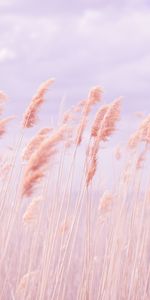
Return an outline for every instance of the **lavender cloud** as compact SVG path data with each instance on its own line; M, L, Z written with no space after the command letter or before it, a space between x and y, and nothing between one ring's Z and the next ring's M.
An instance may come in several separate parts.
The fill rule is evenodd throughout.
M50 95L54 100L51 105L51 113L55 113L64 94L67 95L68 106L69 105L84 97L91 86L96 85L102 85L106 91L107 98L111 99L119 95L124 95L124 111L129 112L135 110L145 110L149 105L149 94L150 58L149 54L150 48L150 13L148 1L125 1L121 9L119 1L68 1L62 1L58 8L58 1L44 1L44 5L39 1L23 1L13 0L8 2L0 1L0 10L1 14L0 23L0 52L1 56L0 63L1 70L0 79L1 84L0 88L6 91L14 100L14 108L22 112L31 97L40 83L51 76L56 77L56 86ZM43 112L47 114L47 106Z

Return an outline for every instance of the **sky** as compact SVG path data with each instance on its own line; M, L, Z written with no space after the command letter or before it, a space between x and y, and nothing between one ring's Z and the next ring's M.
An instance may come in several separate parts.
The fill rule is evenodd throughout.
M104 101L109 102L119 96L123 96L123 115L126 116L126 123L131 122L135 111L143 111L146 115L150 110L150 91L149 87L150 73L150 4L149 0L145 1L125 0L127 1L111 0L112 1L104 0L54 0L0 0L0 90L4 90L8 94L10 99L9 112L20 115L25 109L39 85L48 78L54 77L56 81L48 96L49 103L42 112L49 116L57 114L60 103L64 97L67 107L86 97L90 88L96 85L102 86L104 90Z

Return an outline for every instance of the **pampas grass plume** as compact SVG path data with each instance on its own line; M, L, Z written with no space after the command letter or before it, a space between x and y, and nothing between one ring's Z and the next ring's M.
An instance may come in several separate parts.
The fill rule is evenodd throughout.
M27 224L31 223L37 219L39 214L40 205L42 198L40 197L36 197L38 198L34 198L28 206L23 216L23 221L26 225Z
M9 117L8 117L4 119L0 120L0 138L6 131L6 127L7 125L10 121L15 119L15 116L11 116Z
M29 160L31 156L37 149L41 144L47 137L48 135L52 130L52 128L44 128L40 130L31 140L23 151L22 155L22 159L25 160Z
M39 110L41 106L44 102L44 98L45 94L52 83L53 85L54 79L50 79L41 84L41 85L37 91L36 95L32 98L32 100L25 113L23 119L23 128L28 128L32 127L36 124L37 118L37 113Z
M34 187L40 180L44 175L45 173L45 169L47 169L49 161L53 156L56 152L56 148L55 148L59 142L60 142L65 138L65 134L67 134L67 129L66 125L61 126L56 132L53 133L51 137L48 138L43 141L38 149L31 156L29 160L27 168L26 168L23 180L22 191L22 195L24 195L28 196L32 194Z

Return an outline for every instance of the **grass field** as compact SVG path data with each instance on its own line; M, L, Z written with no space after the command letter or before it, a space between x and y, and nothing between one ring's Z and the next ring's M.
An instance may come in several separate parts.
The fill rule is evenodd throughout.
M0 230L1 234L0 243L0 300L76 300L150 300L150 294L150 170L149 166L150 134L150 115L144 116L139 113L139 124L136 130L121 144L119 138L122 134L119 123L122 117L122 105L123 99L119 97L108 103L104 103L104 93L100 87L93 87L84 100L80 101L66 111L61 111L56 126L40 127L40 110L45 101L47 90L53 88L54 79L49 79L41 85L31 100L23 116L22 123L18 129L18 141L13 145L7 144L0 157ZM7 103L7 97L4 92L0 92L0 99L1 115L0 128L1 144L6 136L9 141L9 128L15 121L14 117L3 118L4 105L11 105L11 101ZM34 137L30 132L31 128L39 124ZM117 136L114 143L110 147L110 140Z

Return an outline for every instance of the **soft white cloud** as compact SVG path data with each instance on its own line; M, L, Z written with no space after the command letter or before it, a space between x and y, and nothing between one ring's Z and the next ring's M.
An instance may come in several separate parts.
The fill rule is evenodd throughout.
M40 82L48 77L53 76L57 79L53 95L52 109L56 111L60 100L65 93L67 94L68 102L74 102L80 98L85 97L91 85L101 84L106 91L106 100L109 101L113 98L120 95L124 95L124 110L127 112L134 110L148 110L149 101L150 51L150 9L145 10L146 1L143 2L143 8L141 8L142 2L138 1L137 8L129 10L130 5L126 5L127 9L119 11L116 8L119 2L115 1L113 5L108 5L108 1L102 1L101 9L95 9L95 5L92 6L92 1L87 1L87 7L82 6L82 9L71 13L66 12L62 8L62 14L53 13L49 15L41 13L37 16L33 8L30 14L23 12L19 14L18 10L3 14L0 20L0 33L1 35L0 46L3 50L0 57L3 62L3 66L1 82L3 89L7 87L10 92L19 100L21 95L22 102L18 102L22 108L35 90ZM14 59L15 52L15 64L10 64L8 59ZM132 1L127 3L132 5L132 9L137 1ZM9 72L11 80L7 77ZM93 2L98 6L98 1ZM20 87L14 90L14 86ZM10 48L12 53L8 53Z
M17 0L0 0L0 8L7 8L15 4Z
M8 62L9 61L14 59L15 57L15 53L9 49L7 48L1 48L0 51L0 63Z

